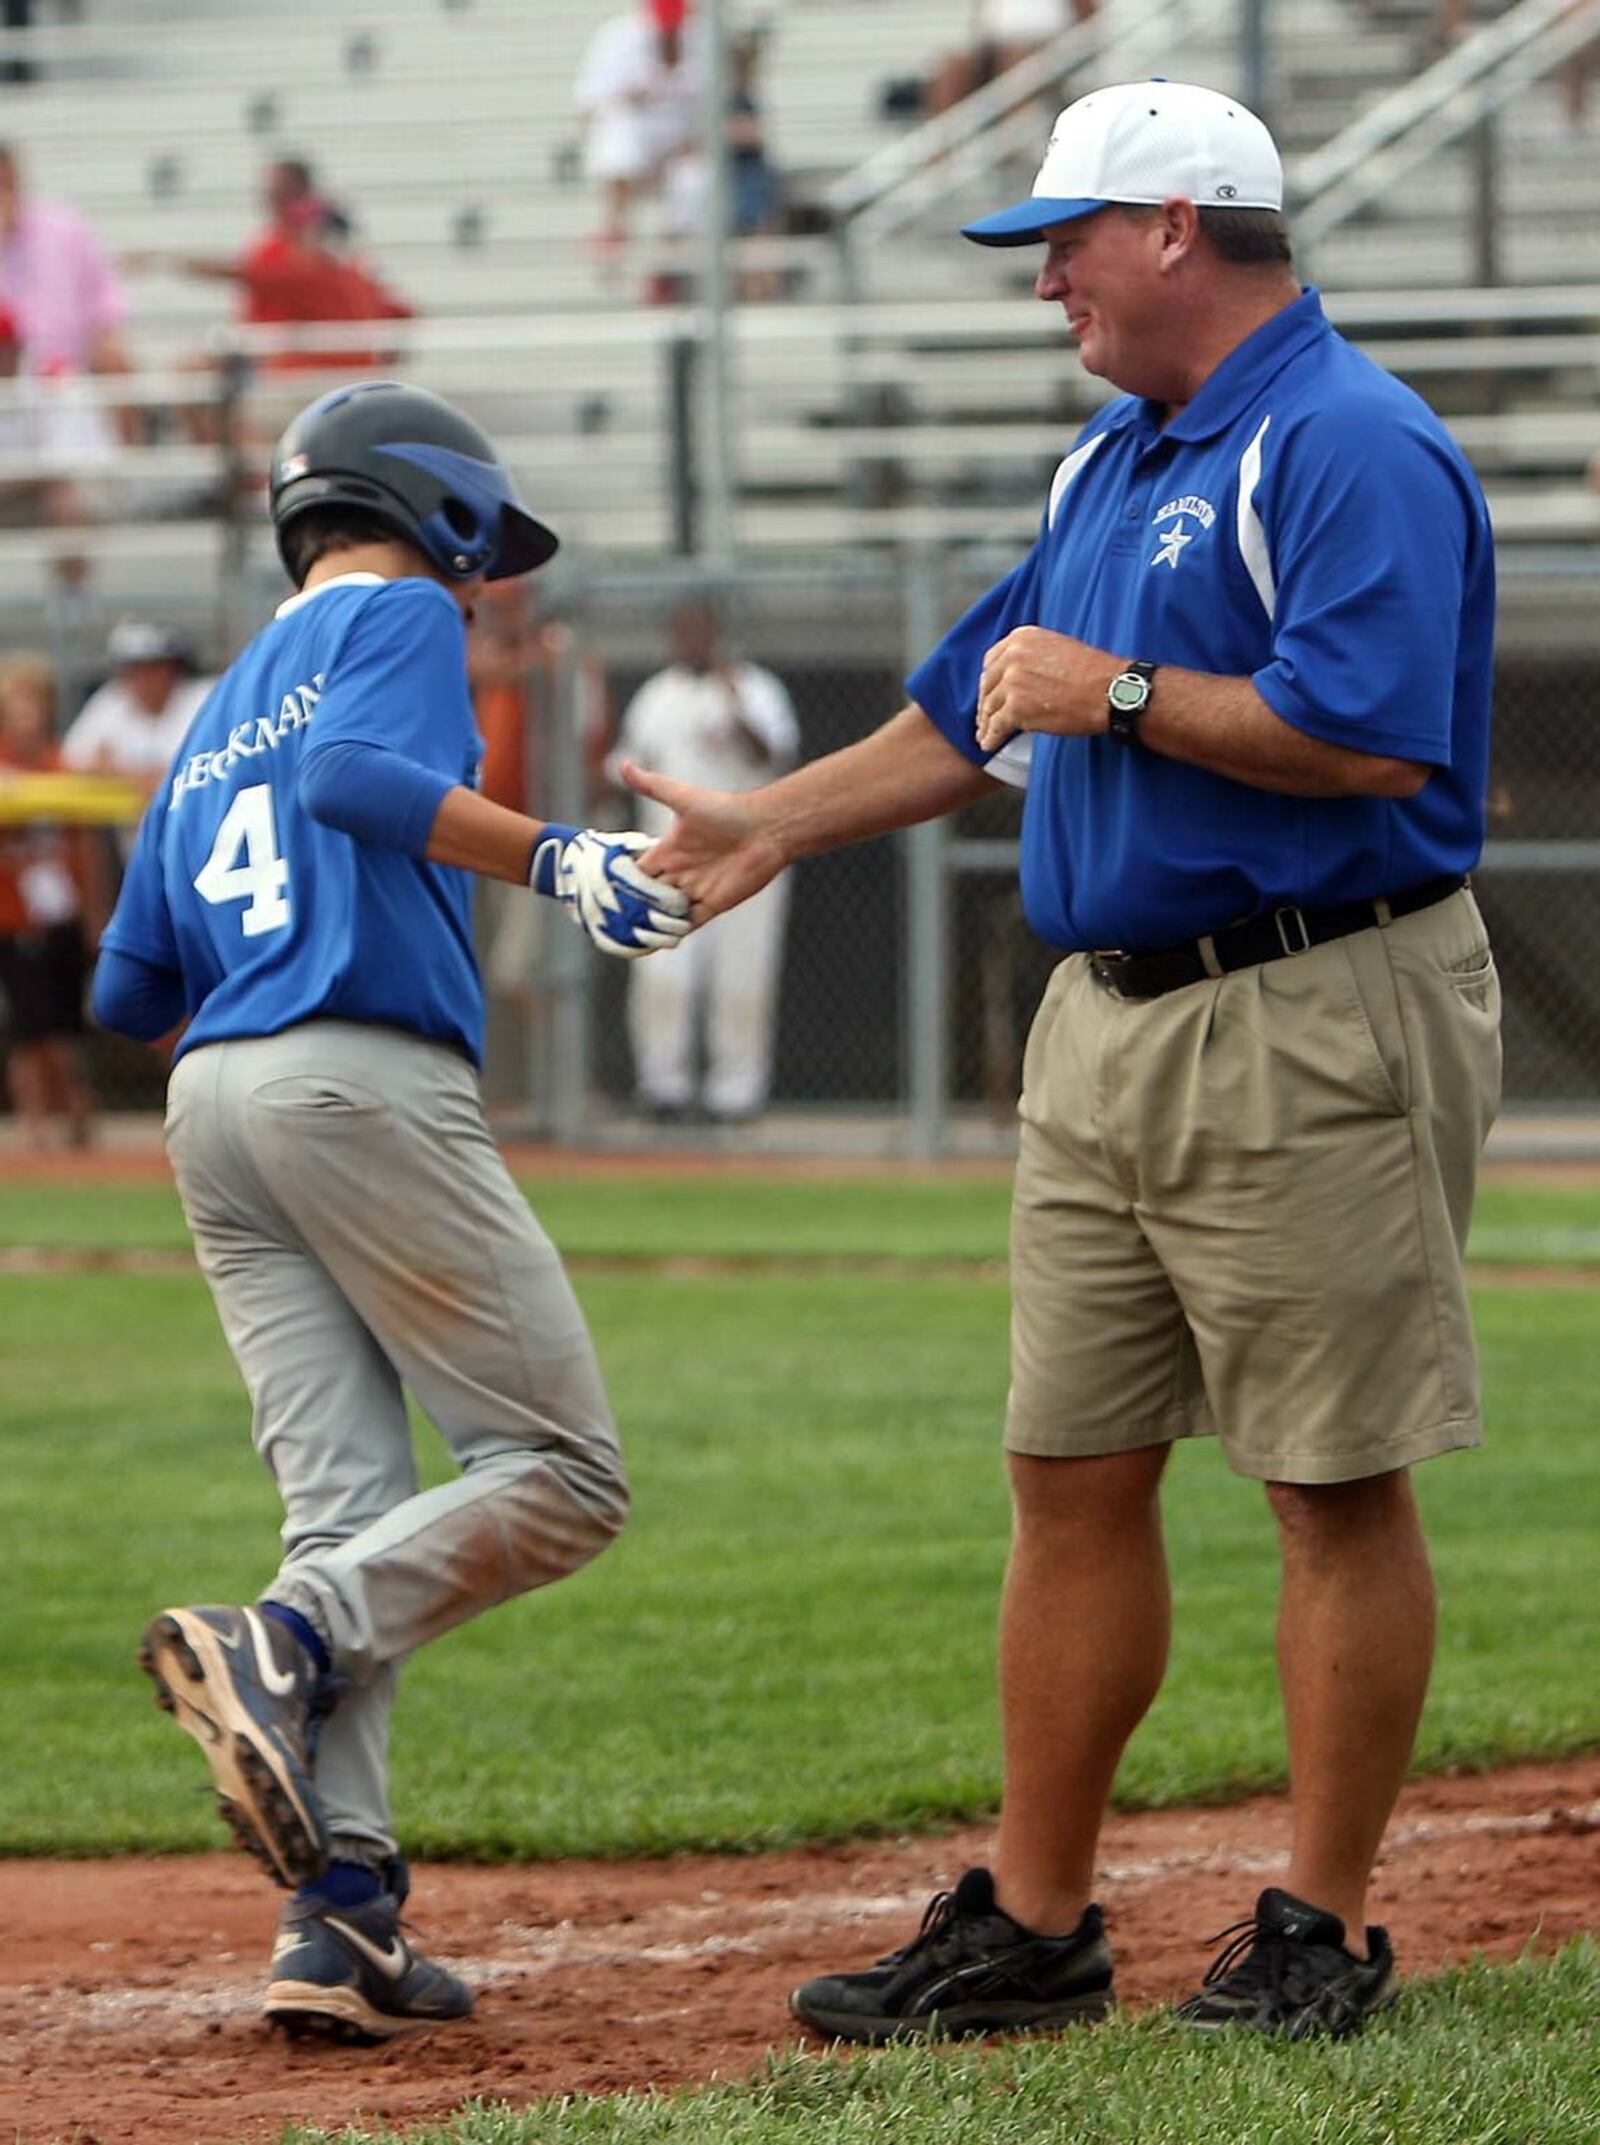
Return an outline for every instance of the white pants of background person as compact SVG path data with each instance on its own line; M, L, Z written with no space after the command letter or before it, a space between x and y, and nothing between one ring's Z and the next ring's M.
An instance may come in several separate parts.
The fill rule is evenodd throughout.
M770 1088L788 889L784 875L747 902L698 929L664 957L634 963L630 979L629 1022L640 1102L654 1109L679 1109L695 1101L696 1018L704 1016L707 1069L702 1101L713 1115L734 1118L752 1116L764 1107Z

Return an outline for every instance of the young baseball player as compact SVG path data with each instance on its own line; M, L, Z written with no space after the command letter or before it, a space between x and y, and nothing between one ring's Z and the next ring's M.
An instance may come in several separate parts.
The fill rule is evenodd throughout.
M555 1251L530 1213L487 1131L477 1086L485 1017L471 934L471 872L526 883L566 905L597 946L625 958L670 945L688 929L684 899L633 862L645 840L541 823L488 802L474 788L481 748L467 688L464 626L480 584L541 566L557 540L523 505L478 426L424 390L378 382L333 391L300 414L276 448L270 495L279 548L295 589L202 707L145 819L95 976L94 1007L103 1023L148 1041L186 1021L170 1080L166 1143L200 1261L252 1401L254 1438L285 1503L285 1562L258 1605L170 1608L149 1625L139 1656L165 1706L204 1749L227 1822L291 1896L281 1918L264 2008L273 2021L375 2038L470 2012L470 1990L412 1948L398 1922L408 1889L385 1791L388 1721L399 1667L412 1650L487 1607L576 1571L616 1535L628 1501L618 1443L589 1334ZM460 1467L455 1481L419 1493L405 1408L408 1389L436 1423Z

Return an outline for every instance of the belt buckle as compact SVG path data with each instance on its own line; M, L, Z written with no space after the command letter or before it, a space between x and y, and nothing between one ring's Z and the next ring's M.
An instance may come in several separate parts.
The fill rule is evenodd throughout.
M1126 949L1096 949L1090 953L1090 968L1095 980L1103 986L1122 996L1122 981L1130 957Z
M1282 952L1285 956L1295 956L1310 951L1312 944L1304 912L1297 906L1275 908L1272 918ZM1289 927L1290 919L1293 926L1293 936Z

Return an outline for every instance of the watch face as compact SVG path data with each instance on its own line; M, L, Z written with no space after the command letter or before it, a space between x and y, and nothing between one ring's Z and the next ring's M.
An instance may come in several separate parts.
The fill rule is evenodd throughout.
M1149 681L1135 673L1123 672L1113 678L1108 687L1108 699L1112 707L1129 712L1141 710L1147 703L1151 690Z

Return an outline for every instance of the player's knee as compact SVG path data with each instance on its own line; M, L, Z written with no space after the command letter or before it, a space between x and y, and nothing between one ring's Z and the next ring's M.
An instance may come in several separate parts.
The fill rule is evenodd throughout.
M531 1464L507 1489L500 1502L500 1528L505 1557L505 1593L509 1596L526 1592L577 1571L598 1556L620 1532L629 1510L629 1487L619 1451L602 1446L567 1460L553 1482L548 1462Z
M584 1492L600 1536L599 1546L604 1547L619 1534L627 1518L631 1503L631 1489L620 1451L616 1451L594 1470Z

